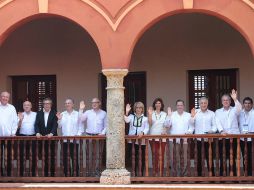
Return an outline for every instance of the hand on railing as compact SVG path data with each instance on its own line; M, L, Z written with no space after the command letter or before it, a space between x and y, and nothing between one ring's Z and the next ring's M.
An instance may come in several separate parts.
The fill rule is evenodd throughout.
M40 133L36 133L36 137L39 138L42 136Z

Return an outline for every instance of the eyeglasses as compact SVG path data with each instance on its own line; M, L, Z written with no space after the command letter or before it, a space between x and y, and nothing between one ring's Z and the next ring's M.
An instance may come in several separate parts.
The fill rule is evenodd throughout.
M94 103L101 103L99 102L91 102Z

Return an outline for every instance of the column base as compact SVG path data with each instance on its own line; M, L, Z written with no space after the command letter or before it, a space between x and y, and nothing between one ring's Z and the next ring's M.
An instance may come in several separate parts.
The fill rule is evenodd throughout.
M130 172L129 172L125 169L107 169L103 171L100 178L100 182L101 184L114 185L124 185L129 184L131 183L130 178Z

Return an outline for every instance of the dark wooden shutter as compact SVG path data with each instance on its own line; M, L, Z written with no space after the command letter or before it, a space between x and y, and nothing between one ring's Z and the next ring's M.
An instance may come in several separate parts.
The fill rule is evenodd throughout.
M56 109L57 105L56 92L56 76L54 75L41 75L39 76L13 76L12 79L12 91L13 103L17 110L18 111L22 111L23 109L23 101L28 100L32 102L34 111L38 111L42 109L43 105L42 104L43 99L48 97L52 99L53 101L53 109Z
M236 89L237 85L237 69L223 69L221 70L192 70L188 72L189 78L189 107L190 111L193 107L197 108L199 107L198 102L199 98L203 96L205 96L209 98L209 109L213 110L213 111L221 107L221 97L223 94L230 93L232 89Z

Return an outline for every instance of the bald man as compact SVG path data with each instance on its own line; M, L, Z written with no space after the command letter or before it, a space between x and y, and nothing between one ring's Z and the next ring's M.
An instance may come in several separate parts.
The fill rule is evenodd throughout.
M10 104L9 103L10 93L9 93L5 91L0 93L0 136L15 136L17 129L17 125L18 123L16 110L14 106ZM4 153L4 149L7 148L7 171L7 176L11 176L11 153L12 149L11 145L11 141L8 141L7 143L7 147L6 146L4 141L1 141L1 147L3 152L0 153L0 159L3 159ZM1 169L3 169L3 167L1 164Z
M32 109L32 103L29 101L25 101L23 104L23 108L24 112L20 113L18 113L19 123L18 121L19 134L17 135L22 136L35 136L35 128L36 112L33 112ZM20 175L23 176L24 174L24 148L26 149L25 152L26 155L29 155L30 151L30 141L26 141L26 147L24 147L24 141L21 141L20 144ZM33 140L32 145L32 175L35 176L35 163L36 157L35 143Z
M92 102L92 109L88 110L84 112L85 106L84 101L81 101L80 104L80 112L84 114L81 115L81 122L87 122L86 133L86 135L92 136L97 135L105 135L106 131L106 112L100 109L101 103L99 99L97 98L93 98L91 104Z

